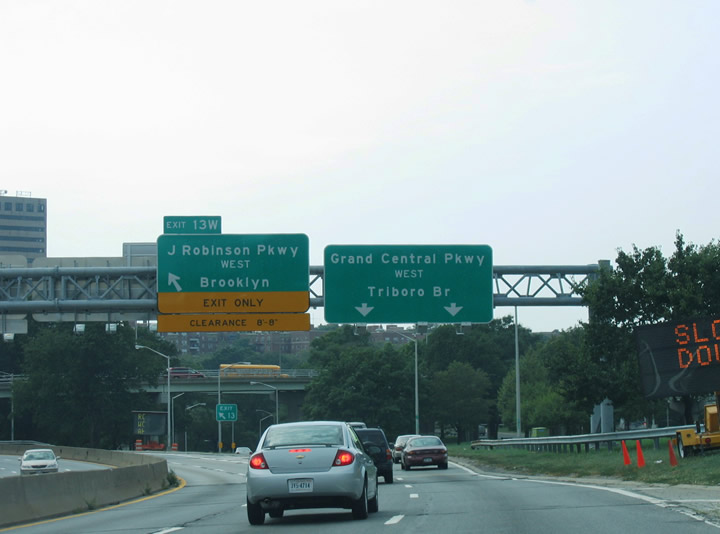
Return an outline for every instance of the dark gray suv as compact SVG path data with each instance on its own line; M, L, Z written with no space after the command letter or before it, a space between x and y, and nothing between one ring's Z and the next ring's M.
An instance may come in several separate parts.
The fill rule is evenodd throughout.
M372 457L377 470L378 476L383 476L385 483L393 483L393 469L394 463L392 457L392 451L383 430L379 428L353 428L365 448L367 453Z

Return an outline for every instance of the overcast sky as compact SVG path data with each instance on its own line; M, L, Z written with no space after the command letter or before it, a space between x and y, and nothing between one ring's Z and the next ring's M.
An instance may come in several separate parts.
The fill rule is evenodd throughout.
M677 230L695 244L706 244L719 236L718 180L720 3L714 0L642 0L300 1L0 0L0 189L48 199L48 257L121 256L123 242L155 242L165 215L220 215L224 233L306 233L310 240L310 263L320 266L324 247L330 244L490 244L496 265L575 265L615 259L618 249L658 246L669 256ZM519 309L519 321L534 330L565 329L588 317L583 309ZM512 308L498 308L495 317L512 313Z

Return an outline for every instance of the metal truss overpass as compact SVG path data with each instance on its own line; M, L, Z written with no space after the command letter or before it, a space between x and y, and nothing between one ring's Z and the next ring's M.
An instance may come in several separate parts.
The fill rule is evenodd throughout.
M25 322L25 317L30 313L35 320L57 322L61 321L78 322L98 321L110 323L125 321L148 321L157 318L157 266L109 266L105 267L52 267L0 268L0 329L3 333L25 333L17 325ZM596 264L569 266L493 266L493 303L495 307L510 306L584 306L583 300L576 291L587 284L610 261L602 260ZM311 266L309 272L310 306L315 308L324 306L324 266Z

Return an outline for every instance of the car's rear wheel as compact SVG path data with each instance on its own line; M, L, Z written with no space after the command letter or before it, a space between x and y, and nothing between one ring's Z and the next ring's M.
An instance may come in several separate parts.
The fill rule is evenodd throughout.
M247 499L247 512L248 520L251 525L262 525L265 520L265 513L262 509L261 504L253 504Z
M393 482L393 472L391 469L390 471L386 473L383 475L384 481L387 484L392 484Z
M276 509L274 510L270 510L267 514L272 518L282 518L284 514L284 510L282 509Z
M368 510L370 513L374 513L378 512L379 508L379 490L376 484L376 492L374 498L368 500Z
M448 469L448 463L440 463L438 466L439 469Z
M352 513L354 519L367 519L368 515L368 509L367 486L367 481L365 481L362 493L359 499L353 502L352 507Z

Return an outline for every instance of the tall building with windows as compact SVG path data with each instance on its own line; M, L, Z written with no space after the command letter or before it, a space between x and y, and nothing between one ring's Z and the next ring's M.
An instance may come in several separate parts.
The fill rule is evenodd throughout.
M14 196L9 196L6 191L0 189L0 255L21 255L26 257L29 265L36 258L47 258L47 222L46 199L38 198L32 198L29 193L19 192Z

